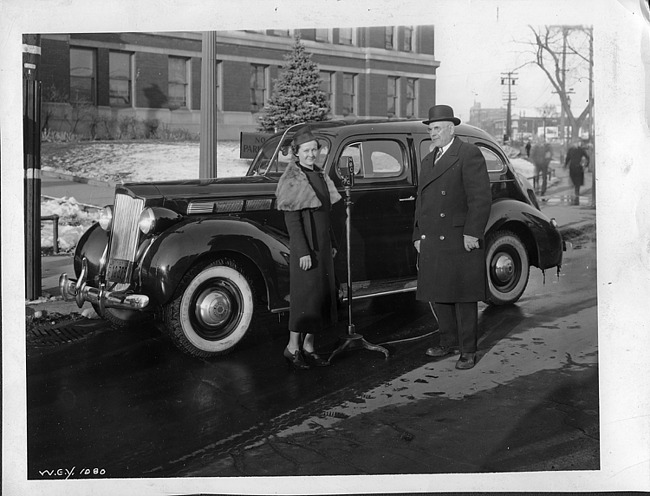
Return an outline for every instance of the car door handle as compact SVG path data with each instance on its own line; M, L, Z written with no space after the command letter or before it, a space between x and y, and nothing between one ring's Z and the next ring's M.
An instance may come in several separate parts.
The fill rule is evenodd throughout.
M410 201L414 201L415 199L414 195L406 198L400 198L399 201L401 202Z

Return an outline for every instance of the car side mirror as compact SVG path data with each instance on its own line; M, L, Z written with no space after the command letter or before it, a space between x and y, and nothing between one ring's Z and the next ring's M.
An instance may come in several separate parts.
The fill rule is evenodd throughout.
M337 166L337 170L338 174L341 178L344 186L348 186L352 187L354 184L354 161L352 157L341 157L338 162Z

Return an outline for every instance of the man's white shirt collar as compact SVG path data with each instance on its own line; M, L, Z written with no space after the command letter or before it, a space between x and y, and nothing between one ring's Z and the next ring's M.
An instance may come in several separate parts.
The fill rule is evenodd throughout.
M440 148L441 151L438 157L439 158L446 152L451 145L455 139L455 135L450 142L446 145L445 146Z

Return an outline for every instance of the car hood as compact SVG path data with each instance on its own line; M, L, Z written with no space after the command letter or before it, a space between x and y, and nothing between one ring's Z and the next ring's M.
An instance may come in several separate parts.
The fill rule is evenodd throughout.
M116 187L116 192L127 194L148 200L160 199L169 200L220 198L261 196L274 195L277 184L277 180L263 176L245 176L237 177L175 181L132 183L126 183Z
M116 193L144 199L147 207L161 206L183 214L190 213L190 204L208 205L212 201L228 199L244 199L249 200L257 198L274 199L278 180L261 176L243 176L226 178L138 183L127 183L116 187ZM269 208L273 202L269 202Z

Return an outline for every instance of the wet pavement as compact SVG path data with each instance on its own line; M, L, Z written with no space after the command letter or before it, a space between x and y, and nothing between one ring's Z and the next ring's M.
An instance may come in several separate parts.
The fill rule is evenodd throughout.
M371 343L383 344L392 352L388 360L380 353L354 349L336 357L330 367L301 372L288 370L281 353L286 341L286 321L273 317L257 323L255 339L240 351L214 361L195 360L180 353L155 327L114 330L103 322L84 319L69 327L85 332L53 345L35 337L27 342L28 478L53 480L52 467L76 467L78 479L80 467L91 466L101 471L95 478L139 478L325 475L499 472L538 470L596 470L599 466L597 323L595 284L595 246L568 251L561 277L533 270L527 292L516 306L496 308L480 307L482 334L478 365L470 371L456 371L454 356L433 362L423 353L437 338L429 308L403 296L360 301L354 312L357 329ZM322 344L324 354L334 349L347 326L341 321L338 333Z

